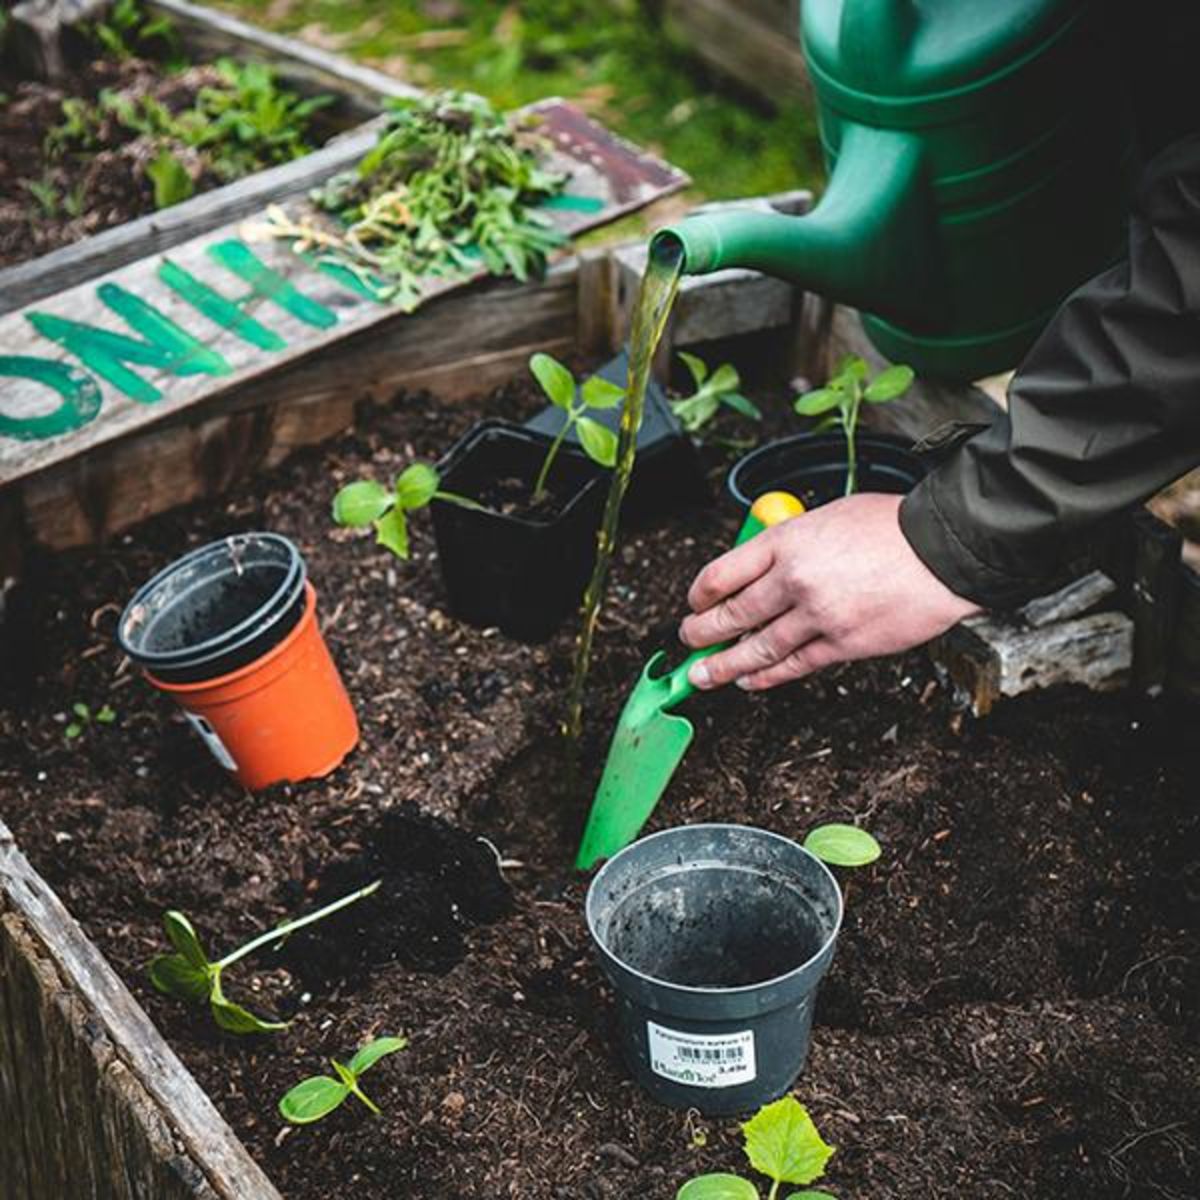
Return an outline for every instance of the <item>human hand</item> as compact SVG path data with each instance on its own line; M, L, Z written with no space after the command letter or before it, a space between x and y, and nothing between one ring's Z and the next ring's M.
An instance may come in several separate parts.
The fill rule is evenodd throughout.
M694 580L687 599L694 612L681 623L680 638L694 650L741 638L734 645L694 665L688 676L695 687L708 690L733 682L748 690L763 690L837 663L900 652L930 640L981 608L947 588L912 550L899 525L900 496L861 493L829 503L801 517L764 530L758 536L709 563Z

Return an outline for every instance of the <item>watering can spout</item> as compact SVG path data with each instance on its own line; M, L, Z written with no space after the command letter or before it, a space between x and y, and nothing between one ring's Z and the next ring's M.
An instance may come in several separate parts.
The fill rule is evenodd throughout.
M845 128L837 162L824 196L811 213L801 216L735 210L694 216L654 234L650 252L657 257L681 255L684 274L702 274L732 267L754 269L790 281L835 300L887 318L918 326L937 320L943 290L929 274L938 270L933 211L918 143L896 132L854 125Z

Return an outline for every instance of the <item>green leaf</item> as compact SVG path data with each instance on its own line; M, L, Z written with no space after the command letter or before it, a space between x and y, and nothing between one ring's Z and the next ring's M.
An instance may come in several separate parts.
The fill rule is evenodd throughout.
M699 433L715 414L719 405L717 397L711 393L702 391L689 398L670 402L672 410L685 431L689 433Z
M205 970L209 967L209 960L202 947L196 931L187 917L177 910L169 910L164 914L163 923L167 937L173 947L186 962L195 968Z
M332 518L339 525L357 527L368 525L383 516L394 503L394 497L384 486L373 480L363 480L344 485L335 496L332 508Z
M305 1124L317 1121L336 1109L349 1096L349 1087L327 1076L315 1076L304 1080L288 1091L279 1101L279 1110L284 1119L293 1124Z
M820 419L811 429L812 434L821 433L842 428L843 425L841 413L830 413Z
M723 394L720 398L721 402L738 413L748 418L761 421L763 415L760 409L750 399L735 391L731 391Z
M406 516L403 509L397 506L392 509L375 523L377 543L389 549L401 559L407 559L409 555L409 542Z
M181 954L168 954L155 957L148 966L148 973L153 986L162 993L193 1003L202 1003L210 998L212 986L211 976L207 970L191 964Z
M807 1111L795 1098L789 1095L764 1107L749 1121L742 1126L745 1137L745 1151L753 1167L777 1182L807 1184L816 1180L824 1173L825 1165L836 1150L823 1141Z
M531 357L529 365L532 373L552 403L565 410L569 410L573 405L576 394L575 380L570 371L562 364L551 356L544 353L536 353Z
M625 390L620 386L599 376L592 376L585 381L581 390L582 399L587 407L595 409L610 409L621 403L625 395Z
M915 376L911 367L904 365L896 365L886 369L878 375L867 386L864 392L865 399L873 403L884 403L900 397L912 386Z
M708 375L708 368L706 363L699 357L680 350L679 355L689 371L697 388L702 387Z
M66 739L76 739L83 733L83 726L75 721L66 726L65 735Z
M101 724L112 724L116 719L117 713L109 704L104 704L96 713L94 719Z
M287 1022L274 1022L261 1019L243 1007L220 996L217 988L210 1000L211 1008L214 1019L219 1026L226 1031L238 1034L245 1034L275 1032L287 1028Z
M354 1076L358 1077L383 1057L406 1048L408 1043L405 1037L381 1037L358 1049L348 1065L349 1069Z
M615 464L618 445L617 435L605 426L587 417L579 417L577 428L581 444L587 455L601 466L612 468Z
M836 823L830 823L811 830L803 842L804 847L826 863L844 867L861 867L877 860L881 854L881 847L874 837L866 831L851 825Z
M170 150L164 149L145 167L146 174L153 186L155 207L159 209L167 208L191 197L194 192L194 184L183 165Z
M868 366L865 360L859 356L849 355L840 361L835 372L835 378L839 378L852 381L864 381L868 375Z
M804 1190L806 1191L790 1193L785 1200L837 1200L837 1198L826 1192L814 1190Z
M759 1193L752 1183L738 1176L722 1173L699 1176L688 1181L677 1191L676 1200L759 1200Z
M82 721L86 721L90 719L90 710L88 704L81 702L75 702L72 706L72 710Z
M833 388L823 388L808 393L798 398L794 403L794 409L797 414L803 416L817 416L839 407L843 402L845 397L843 393Z
M421 508L427 505L437 491L440 484L440 478L437 471L429 464L418 462L412 464L401 473L395 483L396 502L399 507L406 510Z
M740 377L736 368L731 364L726 363L718 367L708 381L708 390L719 393L737 390L740 385Z

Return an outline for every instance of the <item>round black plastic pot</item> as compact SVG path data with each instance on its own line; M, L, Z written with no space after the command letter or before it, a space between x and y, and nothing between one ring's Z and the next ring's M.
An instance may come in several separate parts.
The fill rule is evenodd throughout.
M737 502L747 508L761 495L772 490L786 490L801 498L809 508L844 495L847 470L846 439L842 433L820 434L801 434L771 442L742 457L730 471L726 487ZM860 432L857 437L857 491L907 494L924 476L928 467L922 458L910 449L911 441L886 434Z
M252 532L232 535L197 549L170 564L140 588L127 605L117 626L118 641L126 654L161 681L172 683L188 683L218 678L260 658L286 638L304 614L306 567L297 549L287 538L271 533Z
M843 910L841 891L822 861L787 838L753 828L731 825L696 825L664 831L636 842L611 859L595 876L586 899L587 922L603 968L616 992L620 1049L635 1079L655 1100L675 1108L696 1108L708 1116L744 1113L786 1093L802 1070L808 1051L816 990L832 959Z
M608 472L599 475L589 458L564 446L557 456L548 481L550 492L565 500L554 519L540 520L434 501L432 512L439 562L451 610L462 620L481 627L497 627L508 636L527 642L545 641L578 605L594 564L597 532L607 490ZM439 464L442 490L473 498L484 494L496 480L515 478L532 487L552 439L509 422L492 419L479 423L455 444Z

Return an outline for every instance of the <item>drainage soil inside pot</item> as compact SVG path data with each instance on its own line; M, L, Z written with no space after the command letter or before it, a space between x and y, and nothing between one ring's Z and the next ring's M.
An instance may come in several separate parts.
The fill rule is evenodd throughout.
M692 987L739 987L757 984L792 971L819 952L828 932L812 900L791 882L760 872L715 865L707 868L674 871L654 878L622 899L608 926L609 950L629 967L658 980Z

